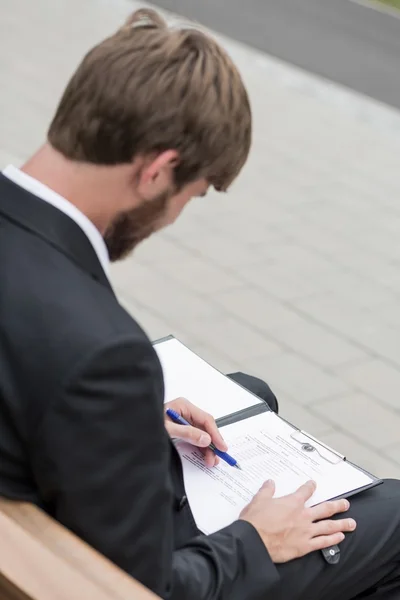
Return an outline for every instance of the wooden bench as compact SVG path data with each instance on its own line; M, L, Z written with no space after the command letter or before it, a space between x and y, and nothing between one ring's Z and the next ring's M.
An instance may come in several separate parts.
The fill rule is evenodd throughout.
M8 501L0 498L0 600L157 600L156 596L126 574L101 555L35 507L29 504Z

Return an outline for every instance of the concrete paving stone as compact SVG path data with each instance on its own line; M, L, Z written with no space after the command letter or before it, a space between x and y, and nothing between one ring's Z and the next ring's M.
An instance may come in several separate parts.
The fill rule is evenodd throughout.
M190 202L173 225L169 226L165 231L174 236L178 231L183 235L187 234L188 230L197 230L199 239L205 244L207 241L206 233L210 232L214 234L219 231L221 225L225 219L229 219L233 217L235 213L243 208L243 202L241 198L232 191L224 194L217 193L213 188L209 188L205 197L192 198Z
M382 405L376 400L365 394L357 393L352 393L333 399L320 400L312 405L313 410L320 416L331 422L333 426L339 428L365 445L379 450L400 441L400 413L394 414L392 410Z
M340 453L346 456L347 459L365 469L374 475L381 478L400 478L400 466L388 457L384 457L380 451L369 449L357 441L351 436L339 431L328 433L322 433L319 437L323 442Z
M240 288L214 295L213 302L217 305L222 307L228 313L264 332L272 332L284 325L294 325L302 322L301 317L294 311L292 311L273 298L269 297L261 291L247 285L245 285Z
M322 281L327 292L331 294L332 299L343 299L345 302L361 308L372 308L377 305L378 306L384 303L389 303L394 301L395 297L394 293L361 276L353 272L341 271L336 271L332 273L328 273L326 277L322 273Z
M160 234L152 236L139 245L134 251L134 254L127 260L133 259L132 263L134 266L137 262L143 265L147 265L151 268L154 265L164 267L164 265L172 265L177 270L182 262L192 258L196 258L197 253L181 247L173 238L167 237L162 231Z
M179 282L189 289L196 293L204 294L211 296L229 290L241 287L242 281L222 268L200 257L188 255L182 257L179 261L167 261L153 263L153 269L157 272L161 271L163 274L167 274L172 280Z
M191 292L177 282L145 266L130 262L128 271L124 262L119 265L113 265L111 272L112 281L118 291L123 292L125 296L133 299L145 306L169 322L175 323L178 328L185 329L185 323L191 323L197 319L206 318L219 318L224 315L222 310L205 299Z
M400 314L399 305L398 301L393 303L388 304L384 304L379 307L379 319L380 323L384 324L390 327L390 330L397 334L397 332L400 327ZM400 264L396 267L398 271L400 268Z
M192 201L174 225L165 230L163 236L199 255L211 258L214 263L230 267L235 270L243 265L259 262L263 259L263 253L266 243L281 243L283 238L271 227L262 224L257 232L253 226L254 217L243 215L243 198L236 196L233 192L229 192L224 198L226 210L221 212L221 201L219 197L215 199L213 194L209 193L206 198ZM229 203L225 200L229 195Z
M352 341L360 346L367 354L384 360L396 367L400 367L400 339L397 324L386 321L382 311L367 311L350 313L347 307L333 311L329 308L319 305L314 314L317 321L322 323L323 319L321 316L325 308L327 316L325 322L327 328L332 329L338 332L346 339Z
M253 358L261 356L275 356L283 352L282 348L270 339L267 335L256 331L244 323L241 323L231 316L226 314L215 318L208 319L198 318L186 323L186 330L191 333L200 341L208 344L217 351L235 360L240 364L246 360L248 365Z
M270 221L271 225L282 230L286 228L296 228L301 214L300 210L302 206L306 205L314 200L310 197L309 186L306 180L306 173L302 172L303 181L298 181L295 195L293 192L293 181L283 174L279 174L273 168L273 176L267 178L263 184L259 183L260 192L256 191L261 202L267 192L269 197L274 197L274 206L278 206L282 218L277 218L273 211L271 216L270 211L265 211L261 204L259 210L259 216L263 216L263 222L267 223ZM282 210L286 211L282 216Z
M300 298L291 302L296 310L305 316L317 322L355 342L360 341L362 335L379 330L380 326L376 319L376 311L354 305L328 292L325 292L304 298Z
M151 314L147 308L137 304L130 298L126 298L123 294L119 294L118 297L120 303L142 327L150 338L153 341L166 336L172 334L174 327L169 324L165 321L157 316Z
M293 424L317 437L323 434L333 433L333 429L325 419L318 416L307 407L302 406L291 400L286 396L276 392L279 404L279 414Z
M372 228L364 233L363 241L370 250L389 261L398 260L400 259L400 242L398 236L388 230L377 232L375 227L370 227Z
M307 219L317 227L325 228L334 233L340 234L350 240L356 236L359 243L366 245L369 241L369 237L367 234L368 228L372 228L374 223L372 216L368 217L362 213L356 217L350 213L345 213L336 207L335 203L324 202L320 204L317 203L313 209L313 212L308 214Z
M212 342L207 344L195 341L190 345L190 349L203 359L222 373L224 374L228 374L240 371L240 364L231 358L217 351L211 344Z
M383 285L388 289L390 289L396 294L396 298L398 298L400 291L400 275L399 273L400 261L397 257L396 259L390 260L385 261L385 264L381 266L379 270L371 275L378 284Z
M326 259L316 253L291 242L286 242L279 245L266 244L264 252L265 259L269 260L272 265L290 267L296 272L300 271L306 275L311 274L316 277L328 271L332 266L332 262L328 259Z
M265 262L248 265L238 271L238 277L255 287L263 290L270 296L279 300L286 301L294 301L314 294L326 291L320 278L311 276L312 274L303 274L292 268L286 268L282 265L276 265L266 261Z
M128 298L119 292L118 297L120 303L140 325L144 330L153 342L164 337L171 335L175 336L178 340L185 344L207 361L207 356L218 359L220 367L216 367L222 369L222 365L230 365L229 369L237 369L238 365L228 358L220 355L207 345L200 343L196 337L191 333L181 328L174 323L152 312L146 307L138 303L131 298Z
M36 130L36 125L31 124L37 123L39 111L35 111L31 109L27 109L25 115L21 118L15 115L0 120L0 133L3 139L7 139L7 149L10 153L10 158L5 162L10 163L11 156L20 156L24 159L32 153L43 143L45 128L41 130ZM15 123L18 120L20 127L16 128Z
M383 453L390 458L400 465L400 443L397 444L388 446L383 449Z
M358 221L360 213L363 220L370 222L372 218L376 218L378 223L381 215L380 211L382 204L380 197L381 189L377 190L377 185L372 182L365 171L357 172L357 165L348 165L340 163L340 171L336 171L333 183L326 188L324 195L324 199L326 203L331 205L334 203L342 212L348 216L355 215Z
M219 224L219 228L232 236L239 241L248 241L264 243L268 241L268 228L275 227L292 220L293 216L283 206L273 205L265 209L263 195L255 190L251 199L243 201L243 196L236 195L237 199L237 209L224 217Z
M400 338L398 330L387 324L382 324L382 319L381 315L377 315L373 322L377 324L369 329L361 331L358 335L359 342L366 348L370 348L375 355L385 360L389 363L398 368L400 368Z
M361 250L353 247L352 251L336 259L338 263L348 271L353 272L370 281L377 287L383 286L386 291L397 293L400 289L399 267L395 262L388 261L365 249Z
M286 353L275 356L258 358L246 363L246 367L251 373L264 379L271 385L272 389L280 389L297 403L303 406L307 406L319 400L345 393L350 391L349 385L342 380L293 353Z
M157 281L151 270L146 265L142 265L134 260L133 255L126 260L117 262L110 265L109 274L112 285L115 290L121 293L125 296L130 296L134 300L140 301L140 297L136 297L132 293L133 289L137 292L140 287L144 288L157 285Z
M389 232L390 235L396 236L398 231L400 227L400 215L397 208L397 210L390 209L389 207L386 207L386 210L382 211L380 206L380 210L377 211L376 217L377 219L377 225L381 231Z
M282 326L274 332L274 337L283 344L290 348L298 354L309 358L314 362L324 367L335 367L339 365L368 358L368 354L339 336L331 333L321 326L304 321L303 323L293 326Z
M400 370L389 365L379 359L366 361L366 362L356 366L342 369L341 373L342 377L352 385L363 391L364 393L374 397L378 400L385 406L394 410L398 415L400 412Z
M351 201L342 204L342 199L344 194L351 196L351 192L347 185L337 180L336 175L332 177L332 183L327 185L322 182L321 186L309 188L310 200L315 200L305 205L302 214L305 219L310 220L317 221L328 229L333 226L341 225L347 230L355 230L359 229L361 224L364 225L373 223L373 217L377 212L376 203L372 212L368 210L368 201L365 202L367 205L362 212L358 210L354 207L351 211ZM334 220L328 220L334 216Z
M364 248L389 261L399 258L399 243L396 237L387 232L387 236L384 232L378 234L374 223L364 223L361 218L349 217L345 219L329 214L321 215L309 213L307 217L308 223L317 229L326 230L331 233L342 236L347 243L353 244L357 247ZM336 212L340 213L339 207Z
M324 229L318 230L306 223L298 224L292 228L285 227L284 233L291 239L303 246L318 252L325 256L329 256L338 269L362 278L373 283L378 288L383 287L386 291L398 294L400 290L400 273L399 264L394 261L384 258L369 250L367 246L360 246L358 238L348 240ZM321 288L327 289L325 285L321 282Z
M142 314L150 315L148 309L134 299L126 295L122 292L118 292L117 295L118 301L121 306L134 318L139 321ZM115 285L114 287L114 293L116 290Z
M264 259L263 254L264 246L253 242L244 242L239 245L232 243L232 233L229 237L226 232L219 232L213 235L208 231L206 244L189 236L180 236L174 238L184 251L194 251L207 260L222 267L230 270L239 275L246 271L249 266L256 267L259 273L262 268L260 264Z
M373 307L382 303L389 303L395 299L400 289L399 270L398 265L392 263L364 250L354 247L341 254L337 253L331 255L336 267L320 275L319 282L321 291L333 293L349 302L356 303L360 306ZM350 283L347 287L346 278Z
M0 164L3 165L13 164L16 165L21 164L23 160L21 156L17 155L17 153L13 154L11 150L6 151L1 148L0 149Z
M292 242L316 252L323 256L327 256L332 260L339 263L342 258L348 257L357 247L357 240L350 241L345 239L342 235L329 231L326 227L316 228L313 224L308 222L304 216L305 209L304 204L298 206L294 205L293 209L298 211L298 218L291 223L287 223L281 226L281 230Z
M386 209L390 209L390 213L394 212L398 213L400 209L398 203L398 184L396 185L392 183L392 185L387 185L387 189L388 191L383 198L383 207Z

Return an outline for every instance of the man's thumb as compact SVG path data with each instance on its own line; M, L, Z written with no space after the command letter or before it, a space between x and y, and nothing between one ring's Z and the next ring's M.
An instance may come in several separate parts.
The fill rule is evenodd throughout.
M260 490L261 492L262 490L264 494L267 493L269 497L273 497L275 493L275 483L274 481L269 479L270 480L265 481L263 485Z
M298 489L294 494L296 496L300 499L303 504L305 504L311 497L314 493L316 489L316 483L313 481L308 481L300 487Z

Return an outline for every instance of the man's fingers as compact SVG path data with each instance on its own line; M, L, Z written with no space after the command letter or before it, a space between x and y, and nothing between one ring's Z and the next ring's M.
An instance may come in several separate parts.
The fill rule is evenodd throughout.
M167 431L171 438L178 438L198 447L205 448L211 444L211 438L209 434L201 430L191 426L180 425L172 422L167 421L165 424Z
M347 500L343 499L341 500L325 502L316 506L310 508L309 513L312 521L317 521L329 518L336 514L344 512L348 510L350 506L350 504Z
M211 436L212 441L219 450L223 451L227 451L228 447L221 434L217 426L214 418L209 414L204 411L193 405L190 405L191 420L194 424L207 432Z
M169 405L180 413L184 418L195 426L207 432L211 438L211 440L220 451L227 451L228 447L217 427L216 423L213 417L184 398L179 398L167 404Z
M213 467L219 464L219 459L212 450L208 447L211 442L210 436L203 431L189 426L184 426L170 422L166 422L165 426L170 437L181 440L201 448L203 453L205 462L208 467Z
M345 533L353 531L356 529L356 523L353 519L349 519L335 520L326 520L313 524L312 532L312 536L314 537L332 535L341 532Z
M303 504L305 504L311 497L314 493L316 489L316 483L313 481L308 481L299 488L298 489L293 495Z
M212 438L212 441L218 449L224 452L228 451L228 446L220 433L215 421L211 416L209 420L208 418L203 424L204 428Z
M274 496L275 490L275 482L272 480L266 480L260 489L258 493L263 495L263 497L268 496L266 497L271 498Z
M209 467L213 467L215 466L219 463L219 459L211 449L207 448L203 450L205 464Z
M310 543L308 553L315 551L320 550L334 546L340 544L345 538L344 533L340 532L334 534L325 536L321 536L313 538Z

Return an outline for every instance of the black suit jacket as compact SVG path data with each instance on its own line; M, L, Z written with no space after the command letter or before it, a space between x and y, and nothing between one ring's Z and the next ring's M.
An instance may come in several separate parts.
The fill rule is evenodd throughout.
M90 242L76 223L57 209L0 175L0 494L6 497L34 502L164 599L250 600L271 598L279 576L255 529L246 522L240 521L211 536L199 535L185 496L180 460L165 431L163 415L163 375L157 356L146 334L118 303Z

